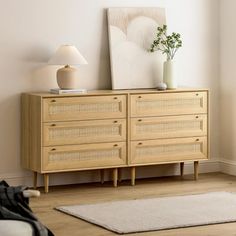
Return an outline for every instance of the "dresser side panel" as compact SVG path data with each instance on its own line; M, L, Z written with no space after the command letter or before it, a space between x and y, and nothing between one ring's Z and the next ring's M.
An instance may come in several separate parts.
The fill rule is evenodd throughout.
M30 102L29 103L30 96L27 94L22 94L21 99L21 164L23 168L30 169L30 165L29 160L30 156L29 152L30 144L30 125L29 118L30 120L29 113L30 115L29 110L30 110L29 106Z
M208 147L207 158L209 159L211 158L210 153L210 92L208 89L207 94L207 149Z
M30 169L34 171L41 172L42 168L42 164L41 166L42 160L42 100L40 96L32 96L34 95L30 96L29 114L30 130L29 134L30 138L29 143L30 143L29 154L29 163Z

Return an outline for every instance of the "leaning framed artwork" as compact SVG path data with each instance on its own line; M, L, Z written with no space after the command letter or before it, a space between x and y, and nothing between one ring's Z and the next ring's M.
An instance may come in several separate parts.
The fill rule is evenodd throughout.
M109 37L110 57L112 81L112 89L121 89L154 88L158 83L162 81L162 75L163 57L160 52L150 53L149 50L155 36L157 27L166 24L165 8L109 8L107 13L108 15L108 27Z

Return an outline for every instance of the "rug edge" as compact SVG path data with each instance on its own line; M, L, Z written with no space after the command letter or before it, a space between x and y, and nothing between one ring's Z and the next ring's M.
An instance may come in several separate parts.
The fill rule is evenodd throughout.
M65 209L63 209L63 205L62 207L55 207L54 209L58 211L62 212L68 215L82 220L88 223L90 223L99 227L103 228L107 230L109 230L115 233L122 234L129 234L127 233L119 230L119 229L108 226L106 224L102 224L99 222L98 222L95 220L88 217L86 217L72 213ZM130 233L132 233L131 231Z

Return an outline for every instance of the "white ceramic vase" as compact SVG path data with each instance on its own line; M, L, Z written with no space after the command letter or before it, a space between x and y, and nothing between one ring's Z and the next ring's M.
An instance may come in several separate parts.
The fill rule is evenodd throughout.
M167 88L170 89L176 89L177 87L177 81L175 67L175 62L172 60L168 60L164 62L163 67L163 82L167 84Z

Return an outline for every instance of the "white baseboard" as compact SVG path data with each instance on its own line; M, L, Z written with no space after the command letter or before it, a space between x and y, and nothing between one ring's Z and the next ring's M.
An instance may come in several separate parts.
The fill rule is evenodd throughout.
M236 177L236 161L234 161L226 159L221 159L220 164L220 172L221 172L231 175L235 175Z
M98 170L93 171L87 171L68 173L50 174L50 185L64 185L80 183L84 183L99 182L100 178ZM141 167L137 167L136 173L137 179L141 178L145 178L165 176L172 176L179 175L180 170L179 169L179 164L173 164L169 165L161 165ZM32 186L32 172L28 171L23 171L18 173L12 173L0 174L0 180L3 179L7 181L11 185L21 185ZM199 167L199 173L219 172L221 170L220 161L217 159L212 159L214 160L201 161ZM193 174L193 162L186 162L184 169L184 174ZM130 179L130 168L122 168L122 179ZM111 180L112 172L106 169L105 174L105 181ZM41 175L39 175L38 182L38 186L43 186L43 179ZM236 175L236 163L234 163L233 168L228 166L228 170L234 168L234 172ZM227 169L225 166L224 170Z

